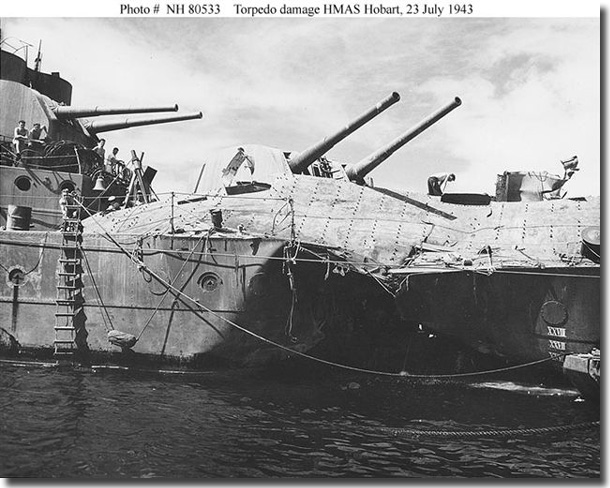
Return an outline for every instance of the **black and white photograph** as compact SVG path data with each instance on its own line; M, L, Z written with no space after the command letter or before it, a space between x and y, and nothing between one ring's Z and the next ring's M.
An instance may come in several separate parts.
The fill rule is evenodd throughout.
M150 481L323 481L601 480L601 249L603 6L584 2L495 2L325 3L321 0L198 3L35 2L0 8L0 478L9 480Z

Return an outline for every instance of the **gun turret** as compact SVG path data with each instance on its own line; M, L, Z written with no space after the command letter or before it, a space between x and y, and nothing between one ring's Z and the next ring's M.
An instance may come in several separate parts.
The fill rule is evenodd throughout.
M105 115L117 115L143 113L168 112L174 112L178 111L178 105L174 104L173 106L151 107L135 108L131 107L119 108L102 108L98 107L88 108L65 106L58 106L53 109L53 111L58 119L63 120L75 118Z
M90 132L95 134L105 132L124 129L133 127L150 125L197 119L201 119L203 116L202 111L195 114L192 114L154 118L134 120L127 118L121 121L93 121L85 124L85 128Z
M307 149L295 157L291 159L288 163L293 173L300 173L305 170L308 166L342 140L366 123L392 105L400 100L399 94L395 92L393 93L356 119L334 134L325 138Z
M425 119L385 146L379 149L357 163L346 168L346 173L350 180L360 182L368 174L397 150L456 108L462 103L458 96L454 100Z

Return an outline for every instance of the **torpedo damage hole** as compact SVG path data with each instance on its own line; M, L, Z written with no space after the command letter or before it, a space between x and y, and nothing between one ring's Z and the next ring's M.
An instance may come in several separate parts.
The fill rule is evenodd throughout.
M197 279L197 283L201 288L205 292L212 292L219 288L222 284L222 280L216 273L208 272L203 274Z

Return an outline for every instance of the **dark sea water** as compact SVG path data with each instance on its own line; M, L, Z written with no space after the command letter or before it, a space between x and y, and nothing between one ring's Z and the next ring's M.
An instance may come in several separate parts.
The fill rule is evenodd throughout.
M99 370L65 371L0 363L0 473L1 477L72 478L298 478L483 478L600 478L600 428L590 423L599 420L599 402L580 401L575 390L528 387L505 381L464 383L415 383L403 379L337 374L305 374L282 367L279 371L240 371L179 375ZM569 431L554 428L582 423L587 425Z

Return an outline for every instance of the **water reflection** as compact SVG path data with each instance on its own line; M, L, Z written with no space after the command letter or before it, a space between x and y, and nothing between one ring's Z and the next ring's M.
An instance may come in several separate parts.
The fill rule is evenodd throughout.
M114 477L165 478L238 477L243 478L282 477L312 478L317 477L600 477L600 435L598 427L525 436L447 438L421 435L392 435L391 428L413 431L460 431L533 428L599 421L599 408L588 402L576 402L573 390L559 389L551 394L536 388L525 393L516 387L495 382L472 384L414 384L403 381L361 377L277 375L266 372L212 373L180 377L132 373L101 373L31 369L0 365L0 407L3 413L0 470L4 477Z

